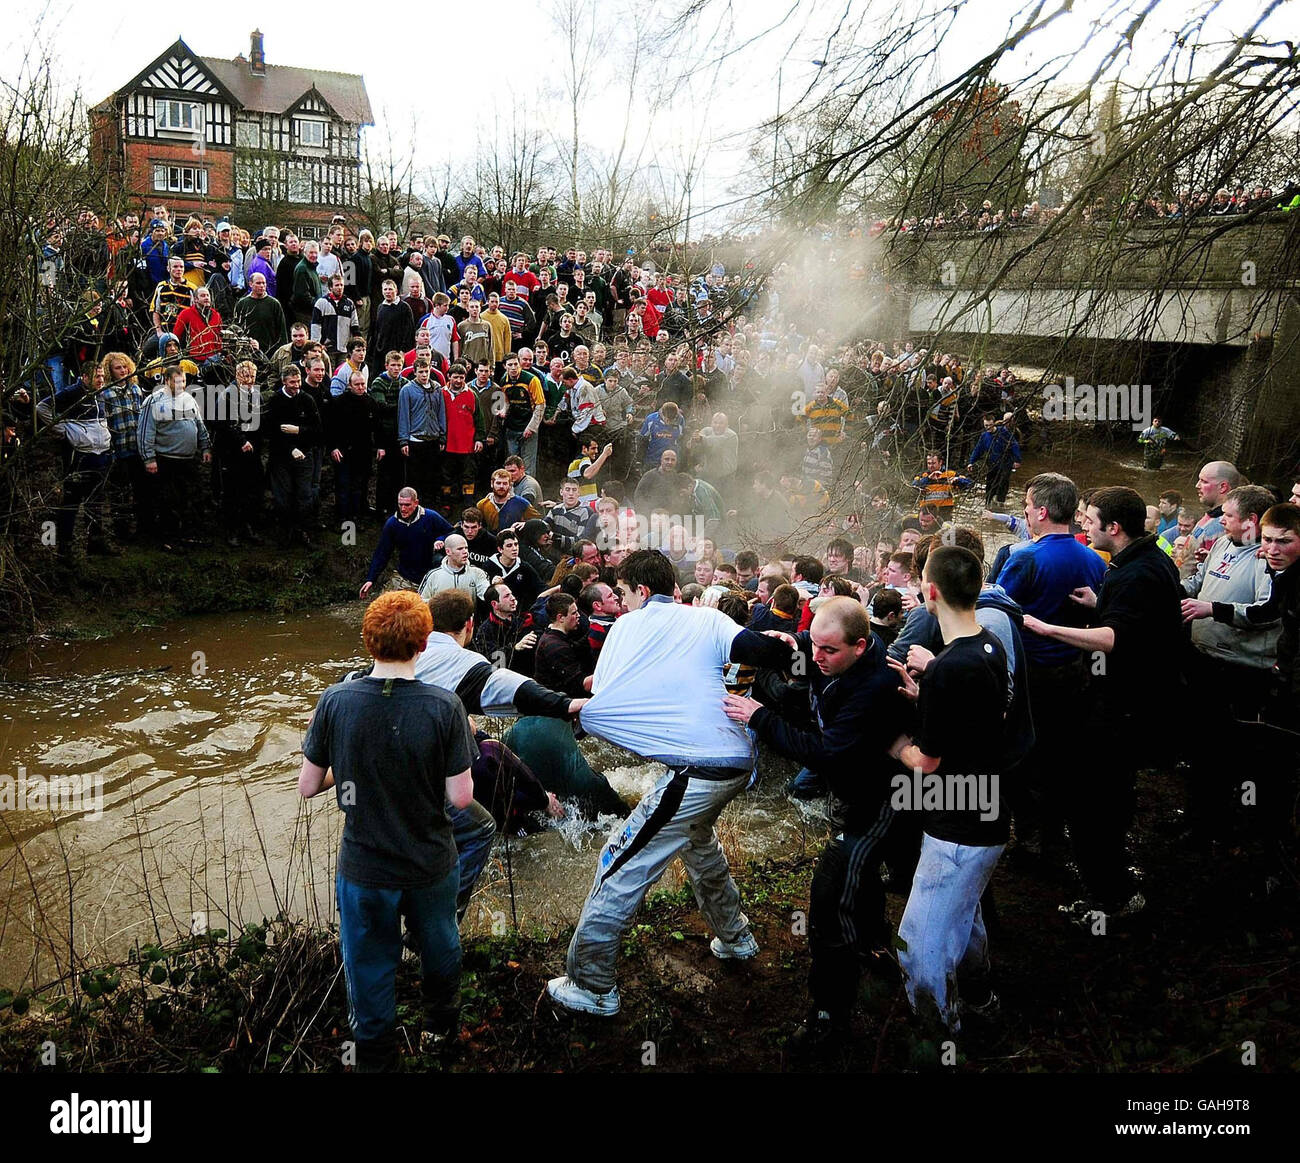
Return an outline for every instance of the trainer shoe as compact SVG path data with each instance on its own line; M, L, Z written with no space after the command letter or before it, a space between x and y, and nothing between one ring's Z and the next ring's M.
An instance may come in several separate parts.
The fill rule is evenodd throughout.
M606 1017L611 1017L617 1014L622 1006L616 985L608 993L598 994L580 987L565 974L549 981L546 989L553 999L568 1010Z
M731 959L743 960L753 958L759 951L759 945L751 933L747 933L742 939L735 943L727 943L718 937L713 938L710 944L710 949L714 956L724 960Z

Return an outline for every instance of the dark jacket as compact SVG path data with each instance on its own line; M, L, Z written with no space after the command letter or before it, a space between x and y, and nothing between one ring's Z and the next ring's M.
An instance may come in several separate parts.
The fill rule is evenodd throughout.
M990 585L982 589L976 603L976 619L1008 649L1007 664L1009 688L1004 735L1008 748L1003 758L1003 771L1023 759L1032 747L1036 738L1029 697L1028 672L1028 656L1021 636L1024 616L1021 607L998 586ZM909 612L901 629L887 649L887 657L903 662L911 645L919 645L937 655L945 648L938 621L923 604ZM1000 611L1011 623L1010 644L1005 640L995 620L980 617L980 611Z
M327 419L326 451L340 450L350 463L367 462L373 457L379 430L379 409L374 399L368 394L359 396L350 390L332 400Z
M849 833L862 834L874 823L890 793L890 778L902 768L887 754L890 747L912 718L910 709L900 693L898 677L887 665L885 650L879 639L872 635L868 649L854 665L837 677L828 678L811 662L811 638L807 631L796 636L807 666L811 702L817 728L800 731L767 707L759 707L749 722L761 741L826 778L833 796L831 814Z
M297 267L302 258L301 253L295 254L286 253L279 261L276 268L276 296L280 301L287 318L293 318L294 279ZM310 305L308 305L308 317L310 313Z
M520 537L520 558L533 569L537 576L545 585L552 576L561 556L548 554L539 544L540 537L553 531L551 525L544 519L531 519L526 521Z
M315 303L324 295L316 264L309 263L304 256L298 263L294 269L292 281L292 314L295 321L311 323Z
M319 412L316 403L304 389L291 398L281 389L273 393L266 405L266 421L269 438L268 444L271 462L289 459L295 447L307 454L322 441L323 433ZM281 433L280 428L283 424L297 425L301 431L297 435Z
M594 669L586 635L582 633L566 634L549 626L539 637L536 649L535 677L538 682L550 689L560 691L574 698L586 697L588 693L583 684L585 679Z
M382 283L390 279L397 285L400 297L403 266L400 257L390 251L387 255L381 254L377 249L370 254L370 263L371 277L369 293L373 304L383 302Z
M1185 643L1181 615L1182 588L1177 566L1158 546L1155 536L1149 534L1135 540L1112 558L1099 591L1093 626L1109 626L1115 634L1115 645L1105 659L1105 666L1092 668L1089 685L1102 713L1109 719L1141 717L1157 723L1170 713L1177 684L1168 680L1170 660L1178 658Z
M434 552L433 545L436 540L443 540L453 529L436 511L420 509L415 517L407 522L397 513L386 520L366 578L372 583L377 581L395 549L398 553L398 569L401 576L418 585L432 567Z

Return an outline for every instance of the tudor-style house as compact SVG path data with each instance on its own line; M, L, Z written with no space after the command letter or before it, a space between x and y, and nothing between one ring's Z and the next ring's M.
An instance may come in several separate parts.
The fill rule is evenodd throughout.
M132 206L143 210L161 203L180 214L195 213L211 218L229 216L253 229L265 224L253 219L273 207L282 223L298 229L328 224L332 215L357 206L361 131L374 122L363 78L359 75L266 63L262 33L253 31L249 55L227 60L200 56L179 39L135 77L92 110L92 157L109 168Z

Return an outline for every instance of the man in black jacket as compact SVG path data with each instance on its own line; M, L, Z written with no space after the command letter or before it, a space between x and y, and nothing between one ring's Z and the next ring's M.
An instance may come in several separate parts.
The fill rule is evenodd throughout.
M269 437L268 470L274 504L281 523L281 543L311 545L305 528L312 520L312 495L313 451L319 446L323 434L320 417L315 400L302 390L301 372L292 364L282 373L280 389L272 395L267 405L267 421Z
M276 296L280 300L286 319L294 320L293 307L294 277L298 265L302 258L299 238L289 231L284 238L285 249L283 256L278 259L276 267ZM309 322L309 319L298 321Z
M817 730L800 730L754 699L726 694L723 707L731 720L748 724L762 742L824 776L830 787L829 811L837 832L824 849L813 874L809 915L809 939L812 962L809 978L813 1015L796 1037L804 1047L831 1046L845 1039L863 962L887 965L872 953L887 946L884 890L877 873L881 847L894 816L890 803L890 777L899 767L888 753L909 713L881 643L872 633L866 609L853 598L835 597L820 606L807 633L780 636L799 652L810 681L810 694Z
M260 452L264 433L261 395L256 385L257 367L252 360L243 360L235 367L235 383L218 390L221 403L212 421L212 433L221 488L222 513L229 546L239 548L241 535L251 544L261 544L261 539L252 527L262 513L265 478Z

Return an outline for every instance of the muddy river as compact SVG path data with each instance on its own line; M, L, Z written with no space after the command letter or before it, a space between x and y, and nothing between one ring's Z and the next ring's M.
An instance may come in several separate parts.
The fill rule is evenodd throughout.
M359 603L284 618L260 613L196 618L98 642L45 642L10 660L0 708L0 778L63 779L102 800L61 806L10 804L0 814L0 987L36 987L64 973L72 947L79 964L121 959L136 941L173 940L199 926L231 928L282 912L320 922L333 920L332 880L342 818L331 795L304 803L296 792L302 733L320 692L361 658ZM591 881L597 852L613 820L590 825L571 819L510 843L509 861L501 838L465 922L471 934L514 922L529 931L556 931L573 922ZM791 767L765 763L761 785L731 804L718 829L732 858L800 850L825 835L820 810L788 801L781 790ZM1150 500L1162 488L1177 487L1191 500L1197 458L1182 451L1159 473L1145 473L1137 455L1089 459L1076 455L1068 468L1082 484L1135 483ZM651 785L663 768L590 738L582 744L590 762L632 803ZM1045 466L1029 458L1015 483ZM962 512L977 517L980 503L969 498ZM679 864L664 879L680 884ZM504 726L485 718L487 731ZM999 540L985 523L991 545Z

